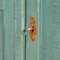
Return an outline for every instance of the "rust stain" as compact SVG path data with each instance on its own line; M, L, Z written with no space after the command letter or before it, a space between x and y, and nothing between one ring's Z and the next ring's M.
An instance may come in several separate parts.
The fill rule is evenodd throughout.
M36 27L36 21L35 17L31 16L33 17L30 17L30 26L29 27L34 29L30 30L29 35L30 33L30 39L33 41L37 40L36 39L37 28Z

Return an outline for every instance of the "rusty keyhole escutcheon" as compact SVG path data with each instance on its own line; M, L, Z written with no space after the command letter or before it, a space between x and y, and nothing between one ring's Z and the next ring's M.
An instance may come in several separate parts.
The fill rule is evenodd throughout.
M30 19L29 28L33 28L29 31L30 37L30 39L33 41L37 40L36 39L37 30L36 23L36 18L33 16L31 16Z

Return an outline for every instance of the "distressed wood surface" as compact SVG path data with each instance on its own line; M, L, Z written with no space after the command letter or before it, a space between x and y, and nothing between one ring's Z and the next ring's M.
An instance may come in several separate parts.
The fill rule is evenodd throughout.
M36 25L38 32L37 32L35 41L33 41L30 39L29 32L28 33L26 39L26 60L41 60L41 56L42 52L41 54L42 50L41 51L42 47L42 31L41 27L42 29L41 22L42 22L41 17L41 1L39 0L27 0L26 4L27 2L26 11L27 9L26 14L27 20L26 18L26 23L27 29L29 27L30 19L30 17L34 16L36 19Z
M42 21L43 25L43 43L42 41L43 45L43 47L42 54L43 52L42 56L42 60L60 60L60 0L42 0L42 19L43 23Z
M30 38L29 39L29 35L28 33L26 40L27 38L26 47L26 60L59 60L60 58L60 1L58 0L27 0L27 17L26 15L27 19L27 23L26 24L28 28L30 18L31 16L35 16L36 18L36 24L38 28L38 32L37 37L35 42L32 42Z
M4 15L4 60L14 60L14 1L12 0L4 0L3 3Z
M24 55L25 57L24 52L25 54L24 50L25 48L24 44L25 46L25 41L23 33L23 29L25 24L25 18L24 5L25 1L23 0L4 0L3 4L4 2L3 6L4 10L4 30L5 34L4 39L4 60L24 60Z
M0 60L26 60L24 59L29 60L60 60L60 0L25 0L27 1L23 0L0 0ZM34 16L36 19L36 26L38 30L38 31L36 35L36 40L34 41L31 40L29 35L29 31L27 34L25 39L25 35L23 34L23 30L26 24L27 29L29 27L30 19L31 16Z

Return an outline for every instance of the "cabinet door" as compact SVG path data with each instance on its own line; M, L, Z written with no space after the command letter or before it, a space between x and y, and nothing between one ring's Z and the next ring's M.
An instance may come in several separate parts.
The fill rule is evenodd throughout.
M23 34L23 30L25 23L25 0L0 0L0 60L24 60L25 53L24 55L25 51L24 53L25 47L25 38Z
M36 38L35 36L35 41L33 41L31 40L29 32L27 33L26 38L26 60L41 60L42 56L42 6L41 8L42 4L42 1L40 0L27 0L26 3L26 25L28 29L29 25L32 15L36 20L36 24L35 24L37 29Z
M4 2L3 6L4 10L4 34L5 32L4 37L4 60L24 60L24 55L25 57L24 52L25 47L24 46L25 42L23 32L23 30L25 22L25 17L24 19L25 15L24 12L25 14L24 9L25 11L24 6L25 1L23 0L4 0L3 4Z
M27 0L26 3L26 25L28 29L29 25L30 17L33 16L36 18L36 24L38 31L36 35L36 41L33 42L30 38L29 35L29 33L27 34L26 39L26 60L59 60L60 58L60 0Z

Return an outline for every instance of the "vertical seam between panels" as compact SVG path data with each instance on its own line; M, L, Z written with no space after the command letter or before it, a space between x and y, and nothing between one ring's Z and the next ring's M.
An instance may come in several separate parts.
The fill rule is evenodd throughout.
M27 15L27 0L25 0L25 27L26 29L26 25ZM26 60L26 39L27 39L25 34L25 60Z

